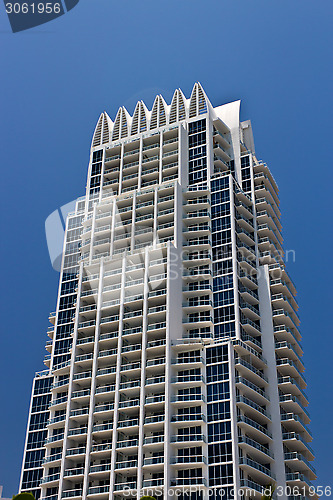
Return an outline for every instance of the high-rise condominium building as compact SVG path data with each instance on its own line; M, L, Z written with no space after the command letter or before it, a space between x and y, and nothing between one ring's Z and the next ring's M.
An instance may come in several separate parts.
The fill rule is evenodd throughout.
M132 116L121 106L113 122L105 112L100 115L92 141L86 191L67 218L56 312L50 313L45 371L36 374L33 385L20 488L46 500L101 500L138 499L145 493L161 498L200 499L261 498L263 487L277 484L280 499L307 498L314 474L306 396L295 287L286 270L283 257L278 188L268 166L256 158L250 121L239 122L239 100L213 108L199 83L195 84L189 100L177 89L169 106L159 94L150 112L140 100Z

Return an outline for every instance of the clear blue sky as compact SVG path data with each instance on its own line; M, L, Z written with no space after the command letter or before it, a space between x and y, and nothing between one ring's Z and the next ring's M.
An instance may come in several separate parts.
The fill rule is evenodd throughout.
M1 97L2 235L2 297L0 365L1 369L0 484L4 484L4 497L17 493L33 371L41 370L49 311L55 308L58 275L50 266L44 234L44 221L52 211L84 193L91 136L100 112L106 109L113 119L119 106L125 104L131 113L137 100L142 97L150 108L155 93L163 93L169 103L174 88L181 87L187 97L195 81L200 80L213 105L242 98L242 118L252 120L258 157L268 163L279 185L286 248L296 250L296 262L288 267L298 288L307 379L319 485L329 484L332 477L332 445L329 441L333 414L331 386L332 336L332 244L331 223L332 177L331 144L332 106L331 1L269 0L168 0L124 0L82 0L70 13L39 28L13 35L1 4L0 34L1 58Z

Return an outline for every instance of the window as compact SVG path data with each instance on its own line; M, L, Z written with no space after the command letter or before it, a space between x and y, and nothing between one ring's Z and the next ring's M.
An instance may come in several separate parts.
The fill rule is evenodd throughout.
M68 229L70 229L75 228L81 226L82 218L82 216L77 216L79 217L75 217L69 218L68 223Z
M44 412L42 413L35 413L31 414L29 429L31 431L40 429L44 429L46 425L46 423L49 417L49 412Z
M231 289L224 292L215 293L213 296L214 303L214 307L219 307L234 303L234 297L233 290Z
M225 422L221 422L213 423L208 425L208 438L209 442L220 441L224 441L231 440L231 424L230 420Z
M229 382L221 382L216 384L211 384L207 386L207 392L208 402L222 400L230 398L229 386ZM229 413L227 413L224 407L218 405L224 405L224 403L214 403L214 405L208 405L208 413L211 417L210 420L222 420L230 417L230 409L228 405L228 409Z
M39 483L43 473L43 469L34 469L36 470L32 470L24 471L23 475L22 484L22 489L28 489L36 487L40 486L39 485Z
M214 232L221 231L225 229L229 229L231 226L231 220L230 216L225 217L212 220L212 232Z
M59 312L58 317L58 324L69 323L71 323L75 313L75 310L69 309L70 310L61 311ZM70 326L72 326L71 324Z
M94 151L93 154L92 162L94 163L97 162L102 161L103 155L103 151L102 149L100 150Z
M209 486L219 485L232 484L233 482L233 468L232 464L228 464L224 465L220 465L210 466L209 469Z
M102 163L96 163L92 165L91 176L101 175L101 171Z
M73 306L73 304L76 299L76 294L74 295L68 295L60 298L59 305L59 309L67 309Z
M228 361L228 346L226 345L222 345L224 346L220 346L209 348L207 350L207 364L219 363L224 361Z
M214 326L214 334L216 338L221 338L233 336L235 335L235 323L233 322L228 322L230 323L225 323L217 325Z
M77 285L77 280L72 280L74 281L70 281L62 283L61 288L61 295L64 295L69 294L74 292Z
M219 204L224 203L230 200L229 189L221 191L213 193L212 192L211 199L212 206L217 205L221 205Z
M47 431L45 430L43 431L33 432L29 432L28 435L27 445L27 449L40 448L43 446L47 435Z
M57 355L62 354L68 352L70 348L72 345L72 339L66 339L64 340L56 341L55 345L55 349L54 354Z
M226 442L224 443L219 443L213 444L208 446L208 458L209 464L214 463L216 463L232 461L232 443L230 442Z
M214 309L214 321L215 323L219 323L228 322L235 319L235 314L234 305L229 305L231 306L227 306L216 309Z
M201 170L203 171L197 171L189 174L189 183L190 185L197 182L203 182L207 180L207 171L205 170Z
M217 364L211 365L207 367L207 382L221 381L229 378L229 372L228 363L221 363Z
M35 380L34 391L34 393L35 395L44 393L49 392L53 378L40 378Z
M46 395L38 396L34 396L32 402L32 407L31 412L37 412L44 411L48 409L51 398L51 394L44 394Z
M45 449L41 449L39 450L27 451L26 455L25 460L24 468L29 469L27 468L32 468L41 467L42 461L44 457L45 453Z
M204 131L197 134L189 136L189 148L195 147L206 143L206 132Z
M226 230L217 233L213 233L212 236L212 245L214 246L218 246L231 242L231 232L230 230Z
M213 267L213 269L214 275L218 275L222 274L222 275L230 273L232 273L233 269L233 264L231 259L222 261L216 262L214 262Z
M189 127L188 132L190 134L188 135L193 134L206 130L206 121L205 119L189 123Z
M212 183L212 191L218 191L223 189L227 189L229 186L229 178L227 177L222 177L224 178L215 179Z

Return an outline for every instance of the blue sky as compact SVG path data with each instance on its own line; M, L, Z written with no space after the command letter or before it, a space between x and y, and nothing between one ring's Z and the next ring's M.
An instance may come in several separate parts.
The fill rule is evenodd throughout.
M155 94L161 92L169 103L175 88L180 87L188 97L195 81L201 82L214 106L242 98L242 118L252 120L258 157L268 163L279 185L286 248L296 250L296 262L289 265L290 273L297 285L309 396L319 485L330 485L332 465L330 435L333 406L331 392L332 273L331 193L332 189L331 150L332 99L331 6L330 1L266 0L194 0L144 1L82 0L70 13L48 24L22 33L12 34L2 7L0 22L1 70L1 152L2 178L1 210L3 239L1 250L3 292L2 297L0 364L1 369L0 484L4 485L4 497L17 493L33 371L41 370L49 312L55 308L58 274L50 266L44 232L44 220L54 210L84 193L91 137L100 112L106 109L113 119L119 106L125 104L132 113L137 100L142 97L150 108Z

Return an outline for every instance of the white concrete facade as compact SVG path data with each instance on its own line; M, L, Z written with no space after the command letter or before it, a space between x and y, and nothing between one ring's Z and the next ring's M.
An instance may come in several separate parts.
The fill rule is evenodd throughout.
M306 398L295 288L284 266L277 183L266 165L256 159L250 121L239 122L240 101L213 108L199 83L195 84L189 100L178 89L169 105L158 95L150 112L140 100L132 117L120 107L114 123L104 111L98 120L91 147L86 196L78 200L75 212L68 215L56 312L51 314L45 371L37 374L34 380L20 488L46 500L69 498L80 500L139 499L144 493L165 499L172 497L198 499L260 498L264 488L273 483L283 488L282 499L307 498L314 473Z

